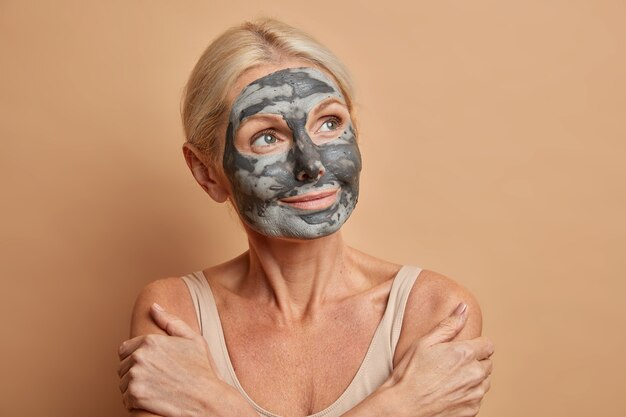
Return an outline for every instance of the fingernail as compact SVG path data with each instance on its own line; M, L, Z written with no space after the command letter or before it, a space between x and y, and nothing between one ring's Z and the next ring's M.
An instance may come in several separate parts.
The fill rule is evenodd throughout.
M157 303L155 302L153 305L154 308L159 311L164 311L163 307L162 307Z
M467 309L467 305L465 303L461 302L456 308L453 313L453 315L461 316L466 310Z

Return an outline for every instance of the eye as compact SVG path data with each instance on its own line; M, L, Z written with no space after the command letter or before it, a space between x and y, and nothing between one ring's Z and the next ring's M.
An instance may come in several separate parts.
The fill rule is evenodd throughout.
M318 131L321 132L326 132L333 131L339 128L341 124L341 120L338 118L333 116L325 120L320 127Z
M268 147L273 145L278 142L278 139L275 132L270 130L271 131L265 131L261 132L257 135L255 135L252 139L251 147L255 148L255 147L259 148Z

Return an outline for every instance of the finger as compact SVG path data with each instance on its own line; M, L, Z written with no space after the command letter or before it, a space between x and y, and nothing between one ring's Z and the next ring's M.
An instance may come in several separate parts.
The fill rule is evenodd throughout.
M130 355L121 361L118 367L118 375L120 378L125 374L126 374L131 367L135 364L135 361L132 355Z
M491 385L491 380L489 376L479 383L472 387L467 393L465 398L469 401L482 401L483 398L490 389Z
M463 341L463 343L469 346L474 353L474 358L478 360L482 360L490 358L494 352L494 346L492 341L483 336L473 339Z
M470 368L466 368L465 374L465 384L467 395L471 396L475 399L473 396L476 391L481 391L481 387L484 388L486 380L490 379L490 375L492 371L492 364L490 359L484 359L486 360L472 363Z
M492 378L488 377L483 381L482 386L484 395L485 394L490 390L491 386L491 379Z
M131 412L136 411L144 411L148 412L151 411L146 408L146 403L149 403L152 399L147 398L145 390L135 382L131 380L131 378L126 382L124 388L120 383L120 390L122 393L123 402L127 410ZM174 415L173 413L168 415ZM166 415L164 414L158 414L161 415Z
M464 303L460 303L452 313L452 314L443 320L429 333L422 339L427 345L431 345L450 341L462 330L467 320L467 305Z
M121 344L118 350L118 355L120 360L124 359L129 355L133 353L143 342L145 336L142 335L125 341Z
M124 394L128 388L128 386L132 377L132 372L128 371L129 372L124 373L122 377L120 378L120 382L119 387L122 394Z
M479 362L479 363L483 369L484 370L485 378L488 378L491 374L493 370L493 363L491 359L484 359Z
M124 406L129 412L133 411L133 408L126 393L123 393L122 396L122 401Z
M177 336L191 339L197 336L197 333L193 330L182 320L175 315L167 312L155 302L151 307L150 314L157 325L171 336Z

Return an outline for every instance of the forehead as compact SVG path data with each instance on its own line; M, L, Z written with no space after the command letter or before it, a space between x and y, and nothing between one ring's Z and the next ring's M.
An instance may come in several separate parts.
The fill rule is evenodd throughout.
M329 77L319 70L314 68L287 68L269 74L255 80L244 88L234 102L231 110L230 121L237 124L246 118L259 113L271 113L280 114L287 117L303 117L318 103L329 98L335 98L344 101L339 89Z

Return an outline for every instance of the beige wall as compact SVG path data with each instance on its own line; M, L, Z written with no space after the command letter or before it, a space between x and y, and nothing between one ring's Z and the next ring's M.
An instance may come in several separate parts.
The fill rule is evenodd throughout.
M362 199L344 234L355 247L398 262L417 264L454 277L473 290L483 305L486 332L497 344L494 384L481 417L624 417L626 361L626 295L626 4L621 0L381 2L372 6L360 1L263 1L180 1L34 1L0 0L0 154L2 214L0 218L1 417L124 416L117 385L117 345L126 337L132 303L141 286L156 278L183 274L233 256L244 249L245 242L232 214L206 197L188 173L180 151L182 138L177 105L185 79L205 45L228 26L259 15L275 15L312 33L345 60L356 78L364 165Z

